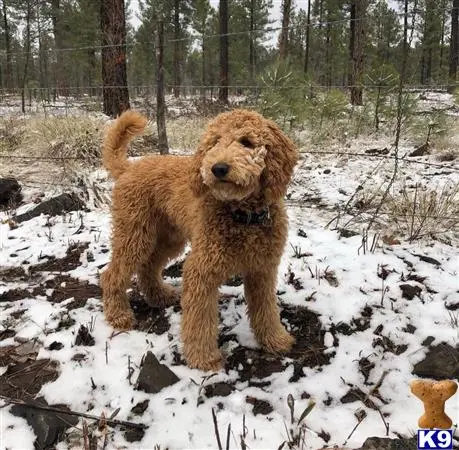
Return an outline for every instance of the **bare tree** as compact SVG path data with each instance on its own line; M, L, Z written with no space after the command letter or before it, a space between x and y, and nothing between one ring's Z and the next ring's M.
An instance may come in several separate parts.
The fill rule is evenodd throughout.
M127 85L126 54L125 44L126 36L125 11L124 0L104 0L100 2L100 20L102 36L102 72L103 94L103 109L104 113L112 117L117 116L130 107L129 102L129 94Z
M450 46L449 69L449 78L451 86L450 90L454 90L457 78L457 74L459 54L459 13L459 0L453 0L453 4L451 14L451 33Z
M292 0L282 0L282 27L279 39L279 55L281 59L285 59L287 55L288 51L288 41L290 21L291 14Z
M157 119L158 141L158 147L161 154L168 154L169 151L166 128L165 111L164 69L164 24L162 20L159 20L157 24L156 43L156 68L157 90Z
M228 23L228 0L220 0L219 5L219 22L220 44L220 76L219 101L224 104L228 104L228 99L229 55Z
M350 31L350 59L351 65L349 77L351 100L351 104L356 105L362 105L363 101L362 82L364 67L363 51L364 47L365 29L364 25L366 12L366 0L351 0Z

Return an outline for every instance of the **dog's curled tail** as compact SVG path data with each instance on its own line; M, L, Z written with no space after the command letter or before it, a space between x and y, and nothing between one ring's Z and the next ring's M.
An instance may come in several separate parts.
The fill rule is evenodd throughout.
M141 114L132 110L127 110L121 114L107 132L103 144L102 154L103 164L115 180L131 165L127 159L127 148L130 141L137 135L142 134L147 123L147 119Z

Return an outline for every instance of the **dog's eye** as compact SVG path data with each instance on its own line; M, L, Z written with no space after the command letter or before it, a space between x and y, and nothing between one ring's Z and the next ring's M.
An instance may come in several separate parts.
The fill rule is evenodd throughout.
M244 147L252 149L254 148L254 144L247 138L241 138L239 141Z

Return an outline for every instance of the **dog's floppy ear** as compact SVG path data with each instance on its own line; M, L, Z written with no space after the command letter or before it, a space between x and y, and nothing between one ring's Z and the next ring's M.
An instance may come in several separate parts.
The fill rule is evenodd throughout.
M265 198L270 202L274 202L283 197L286 193L288 184L292 176L294 168L298 160L299 154L295 145L280 129L274 122L267 120L267 126L269 130L269 135L267 145L267 154L265 159L266 165L262 175L262 185L264 189Z
M201 172L201 168L205 151L202 142L193 156L191 167L190 180L191 189L194 195L198 197L204 194L206 186L203 182Z

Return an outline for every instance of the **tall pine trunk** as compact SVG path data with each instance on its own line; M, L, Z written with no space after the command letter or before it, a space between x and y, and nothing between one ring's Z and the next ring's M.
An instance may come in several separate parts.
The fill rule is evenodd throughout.
M305 38L305 48L304 65L303 70L304 74L307 74L309 69L309 65L310 43L310 33L311 19L311 0L308 0L307 15L306 37Z
M292 2L292 0L282 0L282 27L279 40L279 53L280 59L286 59L288 52L288 41L290 21Z
M350 25L351 29L350 38L351 62L351 72L350 81L351 87L350 91L351 95L351 105L363 105L363 100L362 83L364 68L363 50L364 48L365 22L366 6L366 0L353 0L351 4L351 21Z
M250 84L253 86L255 83L255 37L254 30L256 29L255 22L255 0L250 0L250 11L249 13L250 17L249 50L249 62Z
M26 5L27 9L26 16L26 31L25 54L25 58L23 72L21 80L21 107L22 113L25 113L25 88L28 76L28 71L30 58L31 46L31 27L32 11L32 7L31 0L27 0Z
M219 101L224 104L228 104L228 97L229 57L228 21L228 0L220 0L219 5L219 22L220 44L220 78L219 82L220 86L219 91Z
M51 10L54 40L56 52L56 62L54 70L55 84L56 88L55 92L55 96L64 95L68 95L68 83L65 79L65 72L64 74L65 67L62 50L63 46L62 14L60 8L60 0L51 0Z
M453 0L453 5L451 13L451 32L450 45L449 68L449 76L450 90L454 90L457 78L457 74L459 54L459 12L459 0Z
M5 44L6 58L6 77L5 83L8 90L11 90L13 87L13 71L11 51L11 38L10 34L7 7L7 0L3 0L2 4L3 22Z
M125 43L126 37L125 14L124 0L103 0L100 4L100 20L102 36L102 72L103 94L103 112L111 117L115 117L121 114L124 110L129 109L129 96L127 84L126 55Z
M164 75L164 25L162 21L159 21L157 25L156 46L156 70L157 92L157 119L158 141L158 147L160 154L168 154L169 150L167 137L165 111L166 113L165 98Z
M173 89L174 97L178 98L180 96L181 74L181 53L180 48L181 44L180 39L181 34L180 25L180 0L174 0L174 10L173 14L174 18L173 20L174 26L174 51L173 55L174 77L174 85Z

